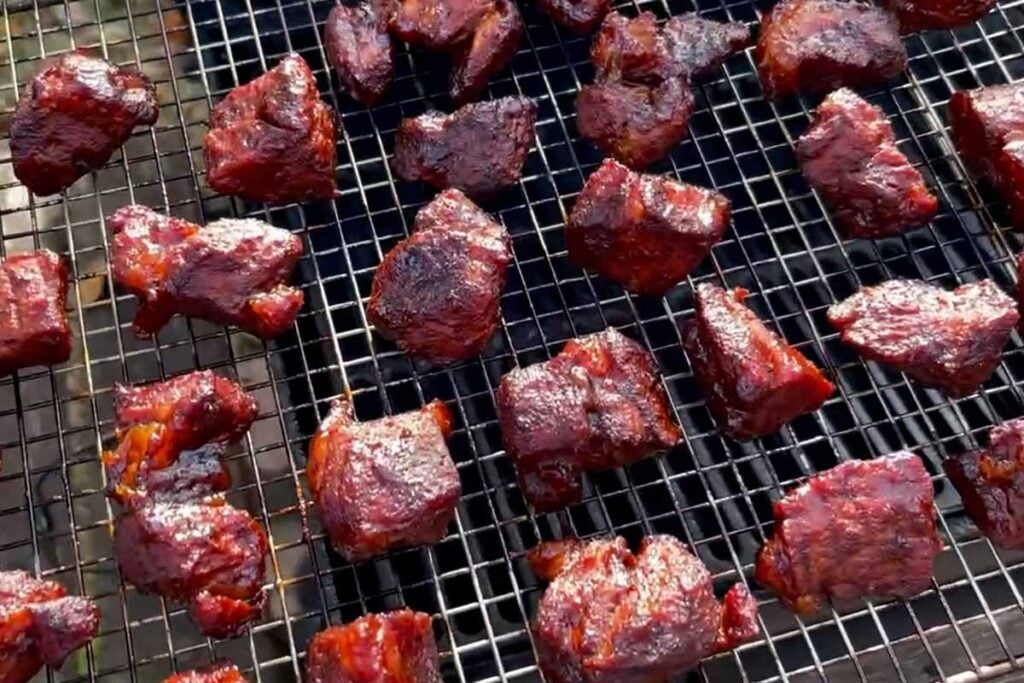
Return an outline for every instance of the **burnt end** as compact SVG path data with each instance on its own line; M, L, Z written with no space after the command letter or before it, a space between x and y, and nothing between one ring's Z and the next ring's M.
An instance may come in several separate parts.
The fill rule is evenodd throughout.
M430 616L424 613L403 609L379 614L371 613L343 626L330 627L316 634L309 645L306 661L306 675L309 683L351 683L375 681L389 681L415 683L442 683L437 647L433 635Z
M391 12L391 0L370 0L358 6L339 4L334 7L328 16L325 27L324 46L329 60L350 95L364 105L372 106L382 98L390 85L394 72L394 51L388 28Z
M124 144L138 125L152 126L158 118L159 110L153 85L147 77L136 70L123 68L82 52L69 52L47 61L27 85L11 120L10 145L14 172L17 178L35 194L44 196L62 191L90 171L101 168L118 148Z
M513 0L494 0L494 5L477 26L472 37L453 53L450 95L454 103L461 104L476 98L482 93L489 80L509 63L517 52L524 30L520 13Z
M948 477L956 488L968 513L979 529L999 547L1009 549L1024 549L1024 419L1015 419L997 426L989 432L989 447L946 458L943 464Z
M748 292L740 288L728 291L705 282L697 287L695 302L695 317L683 327L683 341L696 379L720 430L731 437L746 440L772 434L793 419L819 408L836 389L820 370L798 351L768 328L742 303Z
M459 191L453 189L445 191L418 213L414 233L390 250L375 273L367 313L368 318L382 336L393 340L407 353L440 364L455 362L480 354L500 323L500 299L512 254L507 232Z
M902 32L907 33L936 29L951 29L973 23L988 13L996 4L996 0L883 0L882 5L897 17Z
M144 593L155 593L167 598L188 604L190 616L204 635L215 638L227 638L239 635L248 623L260 617L265 599L262 589L265 559L268 553L267 539L262 529L248 513L237 509L216 497L187 503L142 501L128 508L115 522L114 552L123 578Z
M163 683L246 683L237 666L227 661L219 661L207 667L174 675L164 680Z
M44 665L58 668L71 653L92 640L98 633L100 617L99 608L91 599L75 596L67 596L64 588L55 582L36 579L24 570L0 571L0 631L3 635L3 647L0 651L0 673L6 683L27 683Z
M930 585L934 558L944 546L936 530L932 481L917 455L905 451L867 461L847 461L823 473L815 475L774 504L774 533L758 554L755 572L757 581L777 594L784 604L798 613L811 614L821 609L827 599L848 600L867 597L888 598L910 598Z
M136 332L143 336L155 334L176 314L200 318L222 325L233 325L264 339L276 337L292 326L304 301L303 292L286 284L303 251L301 240L289 232L254 219L222 219L203 227L178 219L168 217L141 206L128 206L120 209L107 219L113 233L111 269L117 284L141 300L134 321Z
M208 184L216 192L240 197L248 201L275 204L334 198L337 193L335 179L335 115L332 109L320 100L313 72L300 55L294 53L287 56L274 68L249 83L236 87L212 111L203 148Z
M687 276L721 238L729 223L730 202L719 193L654 175L638 174L609 158L589 177L576 202L566 228L566 240L570 259L579 266L593 270L637 293L660 296Z
M866 358L894 368L926 386L937 388L955 398L975 392L994 371L1000 360L1002 350L1019 319L1016 303L989 280L968 284L951 291L920 281L892 280L873 287L866 287L828 310L828 321L840 332L841 340Z
M929 221L938 212L938 201L927 187L921 174L897 148L892 128L881 109L871 105L847 88L831 93L817 109L811 127L796 142L795 151L803 173L828 206L840 229L846 238L875 238L896 235Z
M71 355L72 339L65 308L68 289L68 271L62 258L47 249L11 256L0 263L0 377L20 369L39 365L48 366L67 361Z
M337 551L351 562L361 561L393 549L435 543L441 540L454 516L461 489L458 474L445 442L451 431L451 416L442 402L436 400L419 410L365 422L356 422L349 402L337 401L321 424L310 445L307 474L319 517Z
M669 49L680 71L695 76L704 75L722 65L729 56L746 48L751 44L750 32L745 24L737 22L719 22L702 18L692 12L670 18L664 28Z
M784 0L774 6L762 22L755 53L760 78L766 97L776 100L800 91L825 93L841 87L858 87L882 83L899 74L906 66L907 56L896 21L885 10L857 2L837 0Z
M1024 226L1024 129L1019 134L1021 138L1008 141L1001 150L998 161L1000 180L1000 187L1003 197L1009 208L1011 219L1014 225L1019 227Z
M494 8L496 0L397 0L391 22L391 31L398 38L412 45L433 50L446 51L470 39L483 20Z
M670 536L657 535L644 538L638 552L633 554L621 537L583 542L543 544L529 553L532 565L536 556L557 557L555 574L541 577L551 581L541 598L533 626L540 668L551 683L611 683L617 681L657 683L695 667L703 658L756 637L760 630L756 622L757 604L742 584L731 588L722 604L714 596L710 573L682 542ZM571 551L559 557L567 547Z
M631 83L656 85L667 79L679 76L680 71L663 33L657 24L655 15L650 12L643 12L631 19L614 11L605 19L591 46L590 59L595 69L595 80L599 83L610 81L626 81Z
M537 4L554 22L575 32L583 34L589 33L599 26L611 7L611 0L537 0Z
M439 189L458 188L474 199L485 198L518 181L533 141L537 110L535 103L524 97L508 97L490 101L466 105L451 114L432 112L415 118L402 120L396 133L394 167L397 174L406 181L421 181Z
M675 446L682 434L672 419L668 399L660 383L654 359L643 347L611 328L603 332L568 341L562 352L549 361L506 373L496 393L498 415L506 450L516 465L520 487L529 505L542 512L558 509L578 501L581 495L580 472L622 466Z

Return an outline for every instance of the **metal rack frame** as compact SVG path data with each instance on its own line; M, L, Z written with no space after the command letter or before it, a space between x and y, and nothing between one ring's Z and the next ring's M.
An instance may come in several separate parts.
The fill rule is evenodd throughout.
M904 152L922 169L943 206L928 228L878 242L844 242L796 168L790 145L806 126L813 98L764 101L749 51L699 83L690 136L658 170L721 191L733 201L734 226L689 281L659 300L633 296L568 264L562 232L566 211L601 156L574 130L574 93L593 76L586 58L590 40L557 30L526 0L519 2L529 29L514 63L491 83L490 96L523 93L540 104L537 141L519 185L485 206L509 228L516 256L505 295L501 331L480 359L443 370L412 363L368 328L364 306L374 269L387 249L408 233L415 212L429 197L423 188L395 182L387 162L397 121L445 102L445 64L418 52L400 51L396 82L383 105L368 111L347 99L325 67L321 30L331 3L308 0L135 1L1 0L7 55L0 62L0 111L5 117L43 56L73 48L93 48L117 62L136 64L157 81L162 117L151 131L138 131L112 162L59 197L33 198L12 177L7 137L0 138L0 256L46 245L67 256L74 277L70 298L76 345L71 363L0 379L0 568L24 567L97 599L103 610L102 635L47 680L151 681L220 656L234 660L252 681L301 680L305 643L324 624L403 604L436 614L446 681L539 680L528 624L540 589L522 556L538 540L566 535L673 533L684 539L712 571L718 589L749 576L756 548L771 531L771 501L785 486L847 458L867 458L904 448L920 453L934 477L941 528L947 540L931 590L911 601L841 605L813 619L798 619L758 590L764 638L708 661L687 680L957 680L1024 675L1024 555L997 550L972 527L939 465L943 456L977 446L993 424L1024 413L1022 338L1015 334L996 375L979 395L953 401L857 358L839 345L823 316L828 305L866 284L901 275L952 285L989 276L1011 290L1015 255L1022 246L999 202L964 171L949 140L944 106L952 90L1019 79L1024 71L1024 2L1005 2L974 27L907 37L911 60L905 76L865 94L889 114ZM98 454L112 433L111 391L114 381L142 382L202 367L232 374L260 399L260 418L231 460L233 503L251 510L272 538L268 613L245 637L216 643L200 637L179 606L139 594L119 578L110 548L113 510L104 496ZM528 515L498 433L491 393L504 372L554 355L567 338L609 326L620 327L653 351L687 440L667 457L588 477L584 503L561 514ZM131 201L197 220L247 212L300 233L308 247L297 276L308 302L293 331L264 346L241 332L177 318L154 342L139 341L130 328L133 298L110 292L105 215ZM330 400L350 388L362 419L412 408L433 397L448 401L459 425L450 445L464 485L454 530L442 543L350 567L330 552L309 503L303 471L306 445ZM211 194L202 177L201 140L209 110L231 87L252 79L290 50L299 50L316 71L323 96L341 112L345 132L339 142L339 200L265 210ZM715 434L680 345L678 324L692 313L691 285L705 279L748 288L753 309L836 378L839 391L822 409L751 445L733 443ZM662 16L697 9L706 17L756 23L768 3L659 1L616 4L627 12L648 8Z

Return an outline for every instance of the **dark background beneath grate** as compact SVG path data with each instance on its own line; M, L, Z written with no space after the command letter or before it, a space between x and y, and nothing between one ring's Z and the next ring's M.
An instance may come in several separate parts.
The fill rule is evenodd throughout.
M811 97L770 104L763 99L749 51L699 83L690 136L658 170L724 192L734 204L734 226L705 263L663 300L630 296L566 262L562 229L566 212L601 156L575 132L574 93L593 76L586 60L589 40L557 30L526 0L520 3L529 31L511 68L492 81L490 96L523 93L540 104L537 141L520 184L486 205L511 231L516 259L502 303L503 327L480 359L443 370L413 364L365 325L364 304L380 256L407 234L416 211L431 196L420 187L393 181L387 162L398 120L446 103L444 61L419 53L400 52L397 78L386 103L368 112L344 97L325 68L320 33L331 3L254 0L203 2L84 0L42 4L9 0L2 7L6 37L0 45L0 111L5 121L41 57L77 46L98 49L117 62L138 64L157 82L162 116L153 131L139 131L109 165L56 198L33 198L13 179L7 135L0 139L0 229L3 256L46 245L73 263L72 320L77 342L71 363L0 379L0 442L5 454L0 486L0 568L25 567L99 599L104 614L101 637L52 676L54 680L151 681L220 656L232 658L257 681L298 681L308 638L325 624L404 604L436 615L446 681L539 680L527 626L540 592L522 553L541 539L570 535L670 533L684 538L714 574L718 591L750 574L754 553L771 528L770 503L784 486L846 458L868 458L906 447L923 456L933 476L947 547L939 559L932 589L912 601L847 605L813 619L798 620L760 590L764 639L708 661L692 680L829 680L923 681L962 674L1022 676L1008 668L1024 651L1024 555L997 551L976 533L938 465L943 456L977 446L993 423L1023 414L1021 339L1015 335L984 395L953 401L861 360L839 346L823 315L827 306L860 286L897 276L923 278L948 287L990 276L1010 291L1013 255L1021 246L998 200L965 176L949 142L945 104L953 90L1016 80L1024 70L1021 2L1005 2L975 27L908 37L911 62L904 76L865 94L890 115L903 151L922 169L943 203L930 227L878 242L842 242L795 166L790 144L806 128ZM207 367L237 376L259 398L262 416L231 460L234 503L252 511L271 533L270 605L262 621L241 639L213 643L201 637L180 608L122 585L111 555L110 520L97 453L112 436L111 388L115 381L140 382ZM567 338L617 326L655 352L687 442L665 457L589 477L585 502L561 514L531 517L524 506L495 421L492 391L507 370L549 358ZM243 333L176 318L154 343L138 340L129 327L135 301L110 292L104 215L133 200L198 221L233 214L253 214L302 234L308 248L297 275L309 302L293 331L265 346ZM449 402L460 424L451 444L464 491L452 533L434 548L405 551L353 567L330 554L308 501L303 470L308 439L333 398L347 386L354 392L360 418L407 410L435 397ZM343 113L338 175L342 198L267 211L211 194L203 179L201 142L210 108L232 87L258 75L293 48L316 70L324 97ZM716 436L681 349L677 324L690 316L692 284L705 279L750 289L750 306L838 380L840 390L821 410L758 442L741 446ZM617 3L628 12L649 8L661 16L697 8L706 17L755 23L768 3L706 1L696 7L686 2Z

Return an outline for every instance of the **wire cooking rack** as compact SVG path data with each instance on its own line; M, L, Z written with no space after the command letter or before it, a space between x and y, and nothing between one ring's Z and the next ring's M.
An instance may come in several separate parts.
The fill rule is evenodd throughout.
M719 190L734 202L733 226L705 263L663 300L633 296L568 264L562 232L567 209L601 156L576 134L573 99L581 83L590 82L589 40L555 29L528 0L519 3L529 29L513 65L490 83L490 96L522 93L540 103L537 143L520 184L485 206L510 229L515 250L500 332L480 359L443 370L415 364L367 328L364 304L380 256L407 234L416 210L430 198L421 187L394 181L387 162L398 120L446 102L446 64L430 55L400 50L395 84L385 103L369 111L345 98L325 65L321 33L330 2L243 0L186 3L169 0L1 0L5 35L0 43L0 108L5 124L21 89L47 54L92 47L116 62L138 64L157 84L162 116L153 130L139 130L110 163L57 198L34 198L13 179L7 135L0 139L0 256L45 246L65 255L72 267L71 309L76 348L70 363L0 379L0 568L25 567L99 601L103 614L100 636L46 680L148 681L225 656L235 661L252 681L299 681L308 638L323 626L403 604L435 615L446 681L540 680L528 625L541 590L522 557L539 540L568 535L671 533L685 539L713 573L718 591L750 575L755 552L771 528L771 502L785 486L847 458L869 458L907 447L922 456L934 477L941 529L947 540L930 591L907 602L856 603L801 621L759 591L763 639L707 661L687 681L839 681L1024 680L1024 554L995 550L973 527L939 466L942 456L975 447L992 424L1024 414L1022 339L1015 334L996 374L980 395L954 401L859 359L841 346L823 317L827 306L865 284L893 277L921 278L947 286L988 277L1011 290L1014 254L1022 247L999 201L964 172L949 142L945 104L953 90L1017 80L1024 72L1024 2L1006 2L973 27L907 37L910 65L900 80L865 94L889 114L904 152L920 167L941 199L942 211L927 228L879 242L843 242L796 167L790 145L806 126L813 99L763 100L749 51L699 83L690 136L658 170ZM141 382L208 367L236 376L260 400L260 418L229 461L235 482L229 498L255 515L272 537L267 613L243 638L215 643L200 636L181 608L122 584L112 556L111 520L97 454L112 436L112 383ZM496 424L492 391L508 369L546 359L568 338L611 326L620 327L655 353L687 441L668 456L588 477L584 503L560 514L532 517L522 500ZM175 319L154 342L138 340L129 327L135 300L111 292L105 216L127 202L139 202L196 221L249 213L301 233L308 250L296 274L309 302L292 331L269 344L204 322ZM303 470L308 441L330 402L348 386L362 419L413 408L434 397L448 401L459 423L450 445L464 486L453 533L433 548L408 550L352 567L330 553L309 501ZM203 179L201 141L210 109L234 86L252 79L292 49L301 52L317 73L322 94L342 113L345 131L338 144L340 199L269 210L211 194ZM750 306L838 380L839 391L820 411L752 444L735 444L716 435L680 345L678 324L692 313L691 286L704 278L751 290ZM755 25L768 2L659 2L617 3L627 12L650 8L662 17L687 10Z

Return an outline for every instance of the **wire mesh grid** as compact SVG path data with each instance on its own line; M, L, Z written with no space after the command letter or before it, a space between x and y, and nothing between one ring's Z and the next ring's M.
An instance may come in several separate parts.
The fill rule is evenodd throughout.
M947 540L930 591L909 601L847 604L812 619L798 619L759 590L762 639L707 661L690 678L715 681L1013 679L1024 651L1024 554L997 550L974 529L939 465L942 456L976 447L992 424L1024 413L1022 340L1015 334L996 375L978 396L952 401L843 350L823 317L827 306L866 284L893 277L919 277L949 286L986 277L1012 288L1012 258L1021 245L998 201L963 172L949 142L945 104L952 90L1016 80L1024 72L1023 3L1006 2L974 27L909 37L910 64L903 77L865 95L888 112L901 146L934 186L943 209L927 228L878 242L843 242L796 167L790 145L806 126L813 100L764 101L749 52L699 83L690 136L658 170L724 192L734 204L733 227L691 279L660 300L633 296L568 264L562 232L567 209L601 156L575 132L574 99L580 84L591 81L587 39L556 30L529 2L519 3L529 30L512 66L492 81L489 95L524 94L540 104L537 141L520 184L486 205L511 232L516 259L503 300L501 330L480 359L443 370L413 363L368 328L364 304L380 257L407 233L417 209L430 198L423 188L394 181L388 162L397 122L434 106L447 107L444 62L420 53L400 50L397 77L387 102L369 111L346 99L325 67L321 33L329 2L240 0L212 2L3 0L0 107L6 122L19 92L45 56L76 47L94 49L116 62L139 65L157 84L162 116L152 131L138 131L109 164L56 198L32 198L13 178L7 137L0 140L0 256L45 246L65 255L72 267L71 319L76 339L72 362L0 380L0 568L24 567L97 599L103 612L100 636L47 680L152 681L221 656L231 658L255 681L300 681L305 644L322 626L402 604L435 614L446 681L540 680L528 626L541 588L524 564L523 552L540 540L568 535L672 533L686 540L713 573L718 590L750 576L755 551L771 529L771 501L796 480L848 458L867 458L907 447L923 457L935 481L941 528ZM170 376L207 367L235 376L260 399L260 418L229 461L235 482L229 498L265 524L272 542L267 613L242 639L212 642L200 636L179 606L139 594L120 580L112 555L111 524L116 512L105 499L98 453L112 439L112 385ZM587 477L584 502L558 515L530 516L496 428L492 391L508 369L547 359L568 337L616 325L653 350L686 442L663 458ZM129 327L135 301L111 290L104 216L131 201L201 222L225 215L255 215L300 233L308 248L296 275L308 302L293 330L267 346L238 331L176 318L155 341L139 341ZM363 420L413 408L434 397L448 401L459 425L450 445L464 486L456 521L443 542L352 566L330 553L309 501L303 470L307 443L332 398L349 388ZM212 194L204 183L200 144L210 109L229 89L256 76L294 49L314 67L324 98L341 112L345 131L339 142L339 200L266 210ZM820 411L750 445L733 443L716 435L680 345L678 323L692 315L692 285L706 279L751 290L750 306L838 380L839 391ZM755 25L767 3L700 1L618 3L626 13L648 8L661 16L690 10Z

